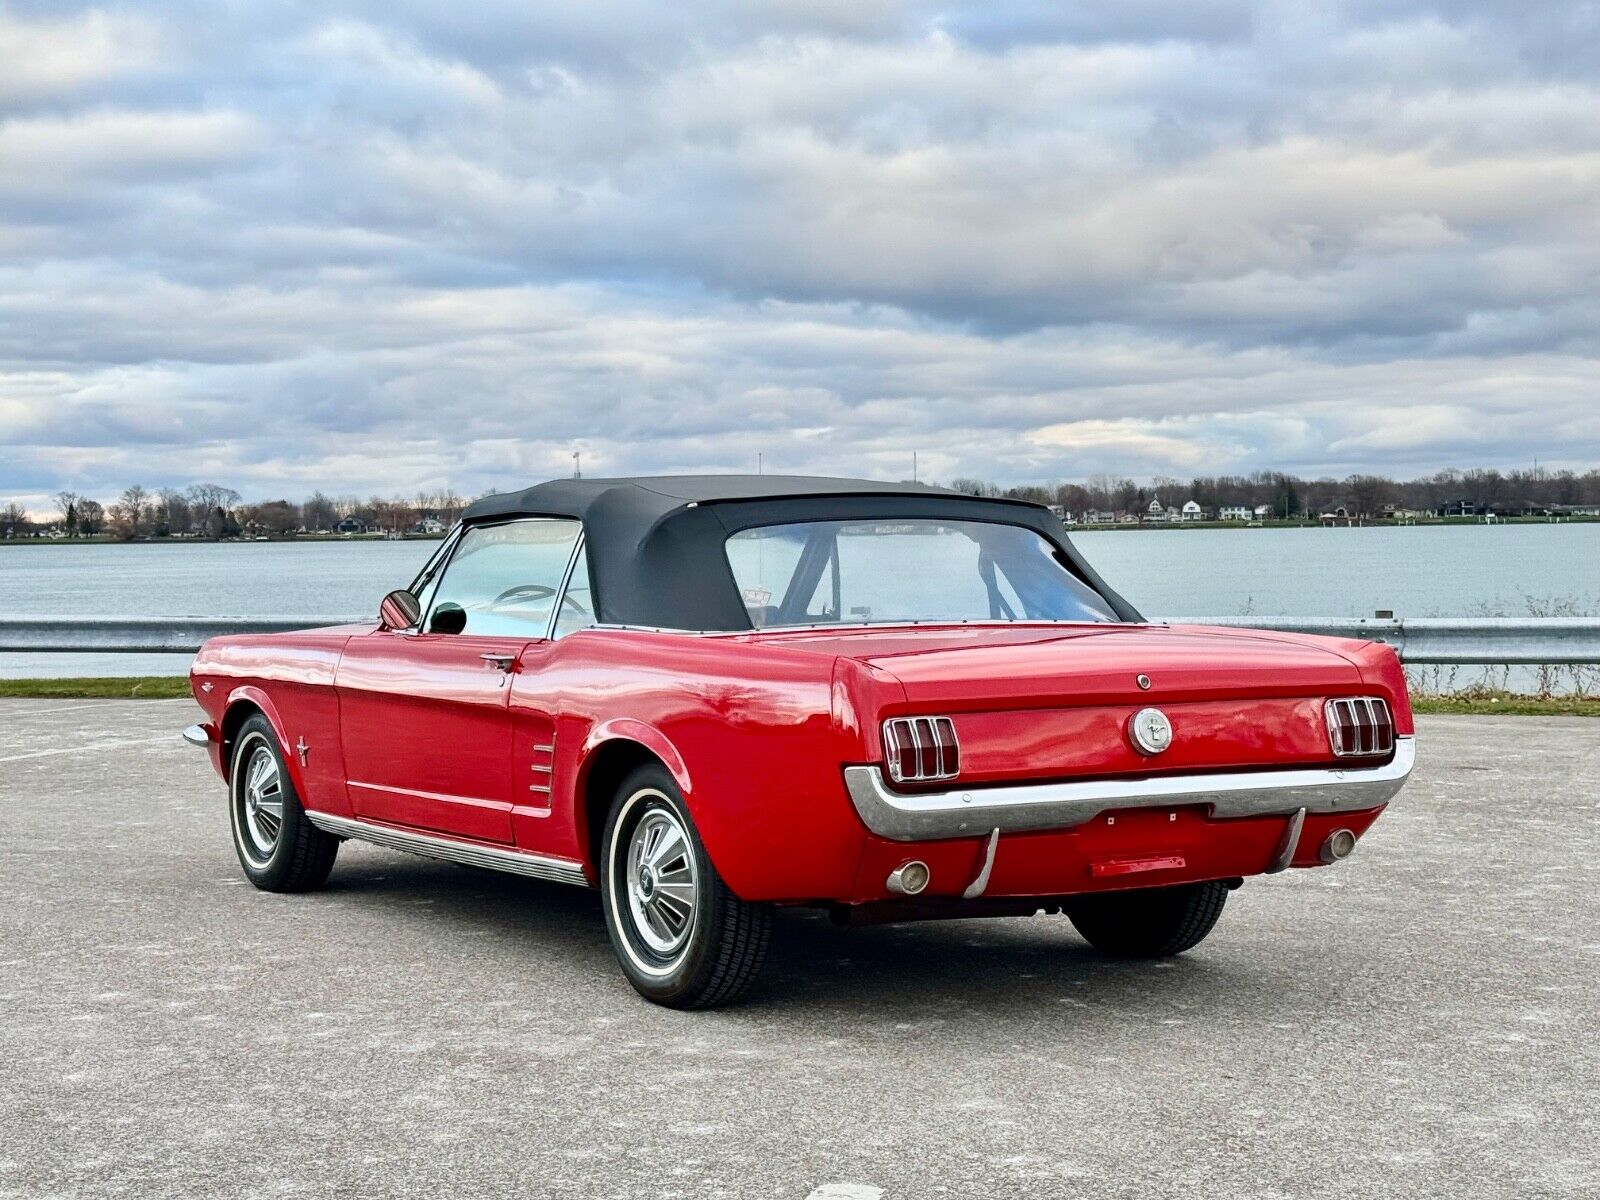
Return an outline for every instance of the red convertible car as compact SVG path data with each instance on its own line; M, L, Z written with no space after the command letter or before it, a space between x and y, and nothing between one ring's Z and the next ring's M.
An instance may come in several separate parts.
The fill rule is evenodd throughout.
M1108 955L1169 956L1199 943L1245 877L1341 860L1405 782L1414 760L1413 721L1401 667L1385 645L1255 631L1148 624L1087 565L1045 507L918 486L774 476L564 480L475 502L411 585L384 598L377 624L212 639L196 657L191 681L208 719L184 735L207 750L228 787L234 846L247 877L265 891L295 892L322 886L344 839L600 890L605 921L625 976L647 999L678 1007L710 1007L740 995L760 968L775 905L824 906L846 923L1063 912L1092 945Z

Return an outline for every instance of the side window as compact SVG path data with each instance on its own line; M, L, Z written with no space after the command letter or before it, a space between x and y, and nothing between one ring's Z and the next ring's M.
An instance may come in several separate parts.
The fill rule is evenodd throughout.
M586 546L579 551L555 626L554 637L560 638L578 630L587 628L597 623L587 562Z
M424 628L432 629L441 610L449 606L465 611L463 633L480 635L537 638L545 636L554 602L581 526L574 520L532 519L491 526L474 526L466 529L435 588Z

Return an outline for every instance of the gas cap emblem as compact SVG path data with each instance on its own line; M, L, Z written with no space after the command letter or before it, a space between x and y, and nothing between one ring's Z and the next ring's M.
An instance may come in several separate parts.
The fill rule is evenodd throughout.
M1168 749L1172 741L1172 727L1169 719L1160 709L1146 707L1135 714L1129 724L1130 739L1136 748L1147 755L1157 755Z

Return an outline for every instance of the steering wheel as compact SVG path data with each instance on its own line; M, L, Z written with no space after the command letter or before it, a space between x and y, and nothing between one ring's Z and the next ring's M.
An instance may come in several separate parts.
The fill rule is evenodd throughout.
M507 605L533 602L546 599L554 595L555 588L539 584L525 584L511 587L500 593L490 603L490 608L498 608Z
M536 584L525 584L508 588L493 599L490 604L491 609L517 604L540 601L551 597L556 590L546 585ZM585 607L568 593L564 598L564 604L569 605L585 616L590 615Z

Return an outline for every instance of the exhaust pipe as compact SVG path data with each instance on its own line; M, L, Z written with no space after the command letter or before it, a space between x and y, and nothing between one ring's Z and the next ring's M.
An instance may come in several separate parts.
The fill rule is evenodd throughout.
M925 863L913 860L900 865L889 874L886 883L887 891L899 895L914 896L920 894L927 886L930 880L930 872Z
M1342 828L1331 832L1319 847L1319 860L1325 864L1332 864L1348 857L1355 847L1356 837L1350 830Z

